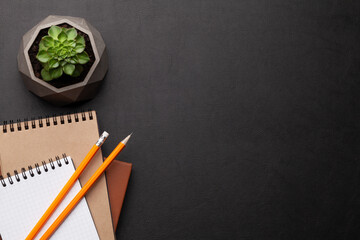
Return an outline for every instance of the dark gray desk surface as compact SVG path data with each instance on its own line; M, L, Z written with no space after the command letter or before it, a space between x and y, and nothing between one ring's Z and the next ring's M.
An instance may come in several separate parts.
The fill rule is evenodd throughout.
M315 1L257 0L119 1L19 1L1 0L0 5L0 120L6 120L92 108L97 110L101 129L109 131L111 135L103 150L107 155L121 138L134 130L134 135L127 149L121 155L120 159L135 164L116 235L121 239L360 239L360 227L360 134L360 1ZM110 68L103 86L95 99L75 107L58 108L41 101L26 90L17 71L16 55L21 36L36 23L49 14L84 16L102 33L109 51Z

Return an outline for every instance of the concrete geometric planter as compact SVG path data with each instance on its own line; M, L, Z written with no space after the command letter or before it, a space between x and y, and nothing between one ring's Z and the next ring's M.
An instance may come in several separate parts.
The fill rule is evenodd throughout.
M56 105L61 106L77 102L91 99L95 96L105 76L108 69L108 58L105 44L100 33L91 25L86 20L82 18L66 16L60 16L50 15L35 26L24 35L21 42L17 58L18 62L18 68L21 75L28 90L43 99ZM56 87L41 79L35 75L32 63L29 54L30 48L36 44L36 40L41 31L44 31L53 25L60 25L62 24L66 24L75 28L79 31L88 36L91 44L91 50L93 53L94 60L88 71L80 81L80 82L66 86Z

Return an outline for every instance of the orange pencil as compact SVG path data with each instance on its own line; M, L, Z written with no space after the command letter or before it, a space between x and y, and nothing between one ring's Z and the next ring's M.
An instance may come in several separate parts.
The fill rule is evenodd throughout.
M41 229L45 224L62 201L79 177L91 160L96 153L98 151L109 135L105 130L97 142L95 144L90 150L89 152L76 170L70 178L49 207L28 235L25 240L33 240Z
M50 238L60 225L77 205L91 187L98 179L104 172L106 169L115 158L122 150L126 145L126 144L131 136L131 133L130 135L120 142L117 146L111 153L97 170L77 194L68 205L57 218L53 223L47 230L40 239L41 240L46 240Z

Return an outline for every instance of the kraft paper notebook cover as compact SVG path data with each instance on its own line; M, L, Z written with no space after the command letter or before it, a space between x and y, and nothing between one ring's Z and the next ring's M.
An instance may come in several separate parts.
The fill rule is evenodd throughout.
M64 153L72 157L75 165L77 167L91 148L99 138L97 119L95 110L87 112L50 117L41 118L37 120L10 122L3 125L0 130L0 157L2 172L10 172L17 168L18 172L23 166L33 165L39 161ZM86 198L99 235L102 240L115 240L105 176L102 176L87 194ZM90 177L103 162L101 151L98 151L79 179L83 186Z

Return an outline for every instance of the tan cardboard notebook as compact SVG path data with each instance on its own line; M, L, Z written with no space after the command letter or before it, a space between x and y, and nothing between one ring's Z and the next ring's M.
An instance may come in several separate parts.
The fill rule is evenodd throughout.
M45 158L59 155L66 154L72 157L75 165L77 167L91 148L95 143L99 137L97 119L95 111L42 118L35 120L4 123L0 130L0 163L2 172L10 172L16 169L20 172L21 168L29 165L33 165L41 160L48 160ZM87 201L98 232L101 240L115 240L105 176L103 176L96 183L86 196ZM83 186L101 164L103 160L100 150L94 157L81 176L80 181Z

